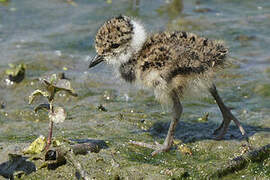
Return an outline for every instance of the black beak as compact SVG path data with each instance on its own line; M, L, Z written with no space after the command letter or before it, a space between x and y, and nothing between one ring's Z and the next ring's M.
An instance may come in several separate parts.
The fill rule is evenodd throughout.
M102 58L104 57L100 55L96 55L92 60L89 65L89 68L91 68L104 61L106 59Z

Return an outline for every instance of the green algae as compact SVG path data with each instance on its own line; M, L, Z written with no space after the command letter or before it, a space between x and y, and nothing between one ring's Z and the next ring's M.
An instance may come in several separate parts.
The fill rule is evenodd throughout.
M169 179L206 179L235 156L240 155L245 141L241 141L238 130L232 125L225 140L219 141L212 140L211 132L218 126L222 119L214 100L210 97L204 97L190 100L189 98L183 100L184 111L176 132L176 139L191 149L193 155L186 155L179 151L176 144L170 152L151 157L151 150L130 145L128 140L133 140L151 143L157 142L162 143L165 137L171 117L170 113L160 106L150 91L127 88L111 77L115 74L101 68L85 73L87 64L84 55L92 56L94 49L92 45L95 31L103 20L116 14L134 14L145 23L147 28L154 32L166 29L173 30L188 30L210 38L215 38L224 40L228 46L237 65L227 67L226 71L218 74L215 80L221 95L229 106L234 108L234 112L249 133L251 145L258 147L269 143L269 76L269 57L267 40L268 34L267 7L249 0L250 7L246 9L245 2L240 7L237 1L216 2L190 1L174 1L166 2L136 1L136 5L130 1L126 3L114 1L110 4L104 5L105 1L90 2L91 7L85 2L78 2L78 7L67 7L54 3L38 4L38 10L42 14L33 14L36 8L33 2L24 1L25 5L17 1L9 1L11 7L19 7L13 15L4 10L9 21L5 21L15 23L22 32L33 32L32 41L21 42L12 38L19 36L13 29L4 29L13 25L6 26L2 21L0 37L4 56L7 49L14 54L10 59L2 58L1 62L11 61L15 64L25 63L27 67L24 81L19 84L7 86L4 80L4 72L8 65L0 65L0 94L5 103L5 108L0 110L0 122L1 126L0 141L0 163L4 162L2 158L7 157L8 147L10 143L17 149L22 145L27 145L42 134L47 135L47 118L45 113L35 114L27 103L27 97L33 89L38 87L38 78L47 74L65 72L66 76L71 79L79 95L79 98L70 98L64 93L60 93L55 97L59 100L58 105L65 106L68 113L65 123L56 127L55 137L70 139L86 139L91 138L105 140L109 147L102 150L97 154L77 155L78 159L93 178L100 179ZM269 179L269 158L262 162L250 163L246 169L224 177L222 179ZM21 179L75 179L76 170L71 166L63 165L54 170L41 169ZM30 25L22 17L18 23L14 18L29 13L33 21L29 21ZM204 112L209 112L208 122L201 122L197 119L203 116ZM100 111L96 108L101 103L108 111ZM197 7L205 12L200 14L195 12ZM62 12L67 19L57 18ZM48 22L44 22L43 17L49 17ZM17 44L23 48L12 49ZM83 13L78 15L76 8ZM9 39L16 42L10 45ZM57 15L51 10L56 8ZM213 12L206 9L218 9ZM54 29L51 25L58 24ZM44 103L42 98L38 103ZM10 36L7 32L15 33ZM36 28L41 26L44 30ZM262 6L260 11L257 6ZM91 10L96 7L96 11Z
M261 84L254 88L254 92L263 97L270 97L270 83L268 84Z
M122 114L124 114L124 118L118 122L115 123L118 111L106 114L100 113L95 119L90 116L88 121L99 123L102 120L106 123L102 126L94 126L94 127L82 125L72 129L68 128L64 131L66 131L65 137L81 138L88 137L109 139L109 149L100 152L99 156L97 156L95 166L89 162L85 162L84 158L93 159L93 154L86 155L90 157L79 157L88 171L93 173L94 177L103 179L103 178L108 177L113 178L117 176L124 178L134 176L138 176L146 178L155 177L158 179L169 178L177 178L187 176L191 178L207 177L210 173L214 171L216 165L226 161L222 160L233 156L233 152L237 152L237 149L231 149L231 144L226 146L227 148L220 149L217 146L215 141L206 142L203 144L199 142L188 144L191 148L196 149L192 156L186 156L175 150L165 154L160 155L154 158L150 157L151 150L136 147L128 145L129 139L135 139L138 141L153 143L154 139L150 135L146 133L134 135L131 130L140 128L133 122L139 122L143 118L149 121L149 117L157 120L165 117L159 113L145 114L146 112L142 113L130 112L130 110L122 110ZM73 176L75 172L71 167L67 166L60 167L52 173L46 169L35 172L26 178L37 179L47 176L50 178L65 178L70 175ZM111 163L111 153L117 153L112 157L120 164L119 167L114 167L115 163ZM88 110L83 107L77 107L76 111L81 113ZM159 137L158 141L162 143L163 139ZM219 158L220 154L225 154L227 155ZM19 141L24 141L27 139L22 139L18 138ZM217 143L222 146L224 142ZM124 132L122 130L126 128L129 128ZM80 116L75 118L79 121ZM209 169L209 160L211 164ZM214 153L217 149L219 152ZM209 142L211 146L207 145Z
M77 156L78 159L89 173L94 177L98 179L108 178L113 179L116 177L124 178L131 177L152 178L161 179L186 178L190 179L203 178L207 179L211 174L217 170L217 167L225 163L237 153L240 153L242 143L237 141L224 141L206 140L187 143L192 151L192 155L186 155L175 149L167 153L163 153L155 157L150 156L151 150L134 146L129 144L129 140L133 140L152 143L156 140L162 144L163 138L155 137L148 132L143 132L137 131L141 129L146 131L153 127L153 123L159 121L170 121L170 113L165 113L135 110L138 102L143 103L150 103L153 98L152 94L144 94L145 98L145 102L142 97L136 99L132 102L129 102L131 108L108 108L108 112L89 112L90 107L82 106L78 106L72 110L73 118L66 120L66 126L61 128L65 133L64 135L58 132L54 135L57 137L70 138L76 138L80 139L87 138L103 139L108 142L109 148L103 150L98 154L89 154L85 156ZM63 165L53 171L45 169L39 170L23 178L26 179L43 179L43 177L64 179L68 177L74 177L75 171L71 166ZM37 136L22 137L24 136L11 136L2 138L6 141L7 139L11 142L29 142L35 139ZM258 176L253 172L262 165L259 163L248 166L248 170L244 170L246 174L256 177ZM261 146L269 138L258 135L256 140L251 140L252 143L256 143L260 137ZM265 169L258 171L262 177L269 177L268 173L263 173ZM122 104L118 101L108 101L111 106ZM224 178L236 177L240 177L240 175L229 175ZM81 124L74 127L71 125L79 121ZM84 99L75 99L75 103ZM99 101L106 102L102 97ZM144 123L150 123L144 128ZM157 107L160 111L161 108L157 103ZM193 108L201 104L194 104ZM160 126L162 133L164 128ZM92 106L92 111L96 108ZM104 97L100 94L98 96ZM211 126L209 130L211 133ZM201 132L194 132L195 134ZM210 101L213 106L215 105Z

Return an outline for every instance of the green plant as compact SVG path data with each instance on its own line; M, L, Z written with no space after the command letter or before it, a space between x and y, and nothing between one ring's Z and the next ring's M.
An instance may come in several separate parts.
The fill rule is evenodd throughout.
M45 86L44 90L38 89L33 92L32 93L29 97L29 104L33 104L32 103L38 96L42 96L48 99L48 103L42 104L40 104L34 109L36 113L40 110L47 110L48 112L48 116L50 121L49 126L49 132L45 149L47 151L50 146L52 138L53 126L54 123L60 123L65 121L66 115L64 108L57 106L54 105L56 92L57 93L63 91L68 92L66 93L73 96L77 96L77 95L73 89L72 89L70 81L66 79L62 79L60 78L55 74L54 74L48 79L43 79L41 80L43 85Z
M9 64L10 69L6 69L5 73L8 75L8 79L13 82L20 83L24 78L25 77L26 65L22 64L15 65L13 64Z

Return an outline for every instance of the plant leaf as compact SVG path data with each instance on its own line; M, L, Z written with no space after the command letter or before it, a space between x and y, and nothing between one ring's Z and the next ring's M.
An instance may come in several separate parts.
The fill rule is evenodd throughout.
M204 122L208 121L208 119L209 113L207 111L202 117L198 118L198 121L204 121Z
M184 154L188 155L192 155L192 151L187 145L183 144L179 145L178 146L178 150Z
M20 64L16 66L12 64L9 64L10 68L11 69L7 69L5 73L8 75L9 80L14 82L18 83L22 81L24 79L25 75L26 66L24 64Z
M62 79L58 80L55 86L56 88L56 92L60 91L64 91L73 96L77 96L77 93L76 95L75 91L71 86L71 84L69 80L65 79Z
M49 98L47 97L49 97L49 93L48 92L37 89L38 90L36 90L33 92L32 93L29 97L29 104L30 104L37 98L35 97L42 96Z
M7 75L16 76L21 72L22 73L24 73L26 68L27 67L23 64L20 64L16 66L13 64L9 64L10 68L11 69L7 69L6 72Z
M55 95L56 91L55 85L45 79L43 79L44 84L46 89L47 90L49 95L48 98L49 101L53 100Z
M41 137L38 137L35 141L30 144L31 145L22 152L25 154L40 154L45 147L46 145L46 138L43 136L39 136Z
M49 112L49 118L52 122L56 123L60 123L64 122L64 119L65 121L67 115L65 111L62 107L55 107L53 113L51 112Z
M43 104L41 104L37 106L34 110L36 112L40 110L49 110L50 109L50 105L45 103Z
M62 77L59 77L55 74L54 74L48 79L43 79L44 84L47 90L50 94L50 96L49 100L52 100L55 94L56 93L60 91L64 91L68 93L70 95L74 96L78 96L75 92L71 85L70 81L66 79L59 79Z
M52 74L50 77L49 82L50 80L50 84L52 84L56 82L58 82L56 81L60 78L56 75L58 74Z

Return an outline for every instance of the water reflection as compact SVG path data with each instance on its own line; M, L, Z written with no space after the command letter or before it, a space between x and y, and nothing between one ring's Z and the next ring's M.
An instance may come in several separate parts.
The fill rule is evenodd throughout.
M140 0L130 0L128 1L129 5L127 10L128 14L128 15L133 16L139 16L140 6Z
M7 6L9 4L10 0L0 0L0 6L3 5L3 6Z
M156 10L158 14L162 15L163 16L168 16L169 20L170 21L174 20L176 18L180 16L178 15L180 15L182 11L184 6L183 7L183 3L182 0L168 0L170 1L166 1L166 4L161 6Z
M156 11L158 14L164 17L168 18L167 23L167 29L171 31L173 30L192 31L195 29L196 30L201 28L202 27L195 22L194 23L194 18L193 20L189 20L189 19L184 17L187 16L183 14L184 4L182 0L169 0L171 1L166 1L164 5L160 6Z

